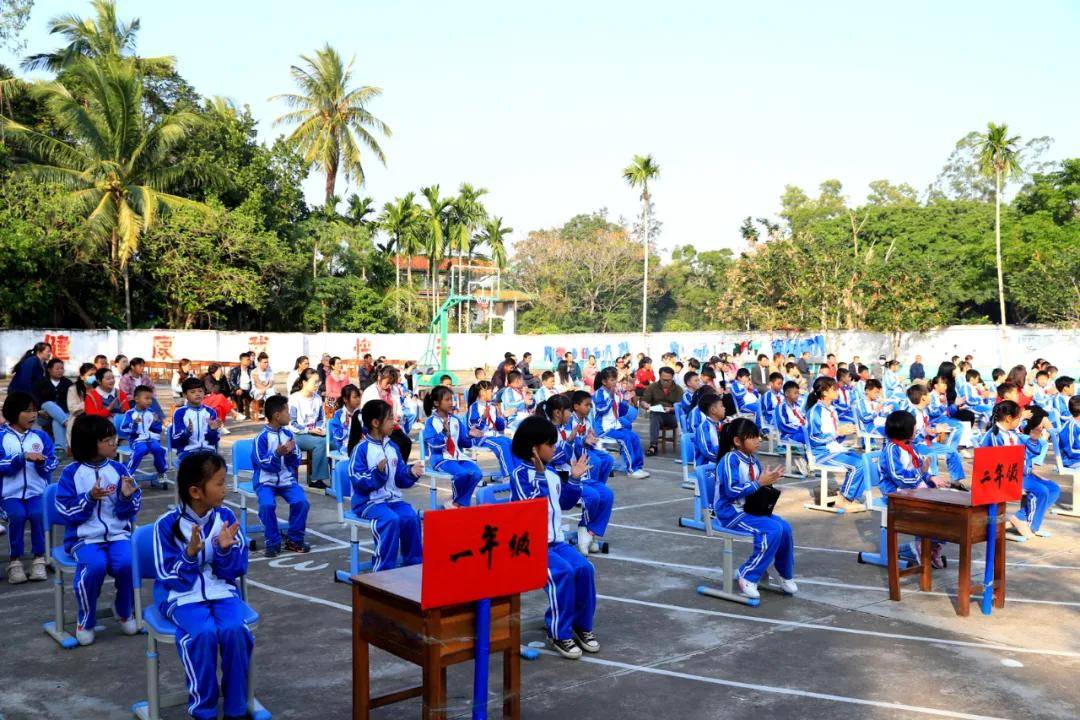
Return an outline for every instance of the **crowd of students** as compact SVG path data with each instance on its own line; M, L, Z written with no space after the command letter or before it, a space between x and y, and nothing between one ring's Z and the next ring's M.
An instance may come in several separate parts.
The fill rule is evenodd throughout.
M375 572L421 562L421 518L402 493L432 471L450 476L448 509L472 506L476 489L487 477L508 483L513 500L546 498L548 566L546 629L550 647L566 658L601 649L594 630L595 574L587 555L599 551L615 500L608 481L616 464L633 479L646 479L645 456L654 452L658 431L672 423L693 437L695 463L713 473L716 521L754 537L753 550L737 572L740 593L757 598L761 574L774 565L781 591L796 593L793 528L770 508L762 513L752 498L780 480L781 467L764 468L758 456L763 437L802 447L805 461L842 470L841 505L866 506L871 488L961 487L965 479L961 453L976 446L1024 445L1026 454L1023 502L1008 521L1017 534L1046 536L1043 519L1060 494L1056 483L1038 475L1050 433L1056 434L1064 467L1080 468L1080 400L1073 380L1040 359L1032 369L995 370L988 385L965 357L943 362L929 379L918 357L903 380L897 362L882 358L874 368L830 356L816 369L803 358L760 355L752 368L737 367L728 356L683 362L666 355L657 373L650 358L621 357L614 365L581 372L570 356L530 389L520 365L508 354L490 382L481 368L463 398L455 392L453 378L444 375L420 402L397 367L365 363L355 385L330 357L324 374L297 359L287 394L279 393L267 356L245 353L226 379L220 365L198 378L182 362L171 384L178 400L167 424L143 362L135 357L123 367L86 362L73 383L61 376L46 344L38 344L20 361L3 405L0 453L3 509L10 527L9 583L46 580L42 497L65 454L71 458L60 474L55 507L65 526L64 548L77 562L73 586L79 610L75 636L81 646L94 642L97 603L106 574L114 579L116 616L124 633L135 634L130 540L143 492L135 478L145 457L152 457L151 489L170 483L164 436L177 457L177 505L155 521L154 554L161 612L177 625L177 649L187 676L192 717L215 717L221 691L227 716L243 714L252 637L235 581L247 571L248 545L234 514L224 506L226 465L218 449L227 413L238 412L265 419L252 448L253 485L265 534L265 555L309 552L305 536L310 502L298 482L302 452L313 454L308 485L325 489L330 458L347 463L354 513L371 522ZM632 426L642 411L650 413L650 441L645 447ZM576 530L564 537L563 514L580 503L582 510ZM289 507L289 527L283 537L274 512L279 498ZM475 451L491 452L498 472L481 471ZM412 427L423 417L418 461L413 461ZM121 434L131 447L127 463L116 460ZM24 565L26 526L30 531L30 572ZM935 542L932 564L943 565L942 547ZM219 654L225 674L219 688L216 671ZM936 472L939 460L947 466L948 479Z

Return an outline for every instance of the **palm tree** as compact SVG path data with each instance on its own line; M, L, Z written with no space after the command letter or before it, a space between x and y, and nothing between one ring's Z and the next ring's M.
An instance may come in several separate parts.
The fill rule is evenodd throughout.
M136 35L141 26L138 17L129 23L123 23L118 19L114 0L92 0L95 17L89 20L73 14L60 15L49 22L49 33L61 36L67 41L66 45L52 52L32 55L26 58L22 64L23 69L29 71L47 71L58 73L82 58L130 57L135 63L138 71L147 76L163 76L173 71L176 58L169 56L149 58L135 57Z
M632 188L641 188L642 214L642 239L644 254L644 271L643 294L642 327L643 343L647 330L647 303L649 260L649 235L651 227L651 197L648 187L649 181L659 179L660 169L651 155L635 155L631 163L623 171L623 178Z
M350 87L354 58L345 66L340 55L331 46L325 45L312 56L302 55L303 66L291 66L291 74L301 93L275 95L271 100L282 99L292 110L277 118L274 125L298 125L287 140L299 148L308 167L313 165L326 174L325 195L328 202L334 194L338 172L342 171L346 182L355 177L359 186L364 184L365 175L362 163L361 147L367 147L385 166L385 156L374 133L390 137L391 129L367 110L368 103L382 94L382 88L370 86Z
M1022 171L1019 162L1019 136L1008 137L1008 125L989 122L986 133L979 134L978 139L979 152L978 161L982 173L995 179L995 239L997 279L999 300L1000 324L1004 327L1006 323L1001 247L1001 212L1001 195L1003 182L1011 177L1020 175Z
M420 221L420 208L414 204L414 194L410 192L393 202L386 202L376 221L379 228L387 234L388 238L384 251L388 256L395 259L395 297L400 296L400 275L395 256L404 254L408 260L407 272L408 284L411 289L411 258L418 248L418 225ZM409 309L411 313L411 302Z
M489 192L484 188L474 188L470 183L462 183L457 197L452 202L450 216L450 244L451 256L456 253L459 259L467 254L468 259L467 264L471 263L472 255L472 239L476 228L487 219L487 212L479 198ZM464 274L459 264L458 273L458 295L467 293ZM463 315L461 306L458 306L458 331L461 332ZM469 311L466 306L465 311L466 317Z
M142 114L142 77L132 60L109 58L95 61L79 60L67 67L68 77L89 91L85 102L76 99L63 84L55 82L35 86L63 137L73 138L70 144L6 119L1 119L11 140L19 147L20 170L71 189L70 197L86 218L87 228L92 238L108 243L112 268L124 275L126 324L131 329L129 264L137 253L141 236L166 211L186 207L207 211L203 204L163 192L183 176L169 153L199 121L196 115L182 111L152 122Z
M367 216L376 212L373 198L367 196L361 197L357 195L350 195L347 200L347 206L345 215L349 223L356 227L363 227L368 223Z
M446 249L446 242L447 230L446 225L452 202L452 198L441 198L439 184L421 188L421 192L428 204L428 208L422 211L422 225L429 265L429 273L432 281L431 285L432 301L432 317L433 321L438 307L438 268Z
M502 226L502 217L492 217L486 222L481 230L475 237L476 245L486 244L490 250L491 258L494 263L499 274L505 269L507 263L506 248L506 237L513 232L513 228ZM488 307L488 333L491 333L492 314L493 308Z

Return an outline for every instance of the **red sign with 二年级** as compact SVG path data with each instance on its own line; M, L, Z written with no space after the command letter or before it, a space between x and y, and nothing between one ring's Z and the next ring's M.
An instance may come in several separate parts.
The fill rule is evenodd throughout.
M423 550L421 608L427 609L522 593L543 587L547 579L547 500L531 500L425 512L423 519Z
M972 504L976 506L1007 502L1019 501L1023 493L1023 481L1025 458L1025 447L1021 445L976 448L974 452L974 462L971 488Z

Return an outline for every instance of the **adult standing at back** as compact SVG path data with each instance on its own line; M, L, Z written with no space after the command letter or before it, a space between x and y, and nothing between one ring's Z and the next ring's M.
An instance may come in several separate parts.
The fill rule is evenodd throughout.
M925 379L926 376L921 355L915 355L914 361L909 368L909 379L912 383L919 379Z
M52 349L50 343L38 342L24 354L12 369L12 376L8 388L8 393L19 392L24 392L32 395L35 387L46 375L45 366L52 356Z
M401 426L403 411L399 395L393 391L400 379L400 374L398 369L392 366L383 366L375 382L371 383L361 394L360 411L369 402L373 400L382 400L391 406L395 423L393 432L387 437L397 445L403 459L407 461L411 453L412 442Z

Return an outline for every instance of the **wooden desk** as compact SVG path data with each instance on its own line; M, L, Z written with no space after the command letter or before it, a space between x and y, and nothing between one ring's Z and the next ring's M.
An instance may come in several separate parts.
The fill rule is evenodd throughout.
M420 607L421 565L416 565L382 572L353 576L353 718L367 720L371 709L419 696L423 698L422 718L446 718L446 667L474 659L475 639L475 604L469 604L422 611ZM503 653L503 718L517 720L520 716L520 595L514 595L491 600L491 653ZM376 697L370 697L369 666L369 645L373 645L421 667L423 680L421 685Z
M950 490L922 488L895 492L888 496L887 537L889 592L891 600L900 601L900 576L920 571L920 591L931 591L931 540L936 539L956 543L959 547L959 580L957 594L957 615L969 616L971 588L972 544L986 542L988 523L987 506L972 506L970 493ZM994 605L999 608L1005 605L1005 504L998 504L994 576ZM898 566L898 533L912 534L921 537L921 564L901 571Z

